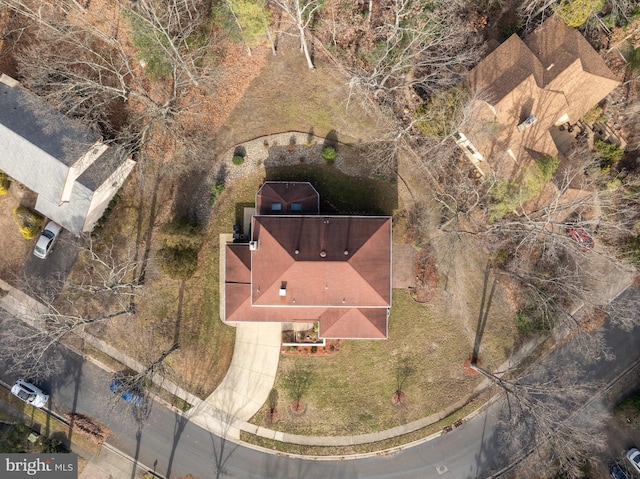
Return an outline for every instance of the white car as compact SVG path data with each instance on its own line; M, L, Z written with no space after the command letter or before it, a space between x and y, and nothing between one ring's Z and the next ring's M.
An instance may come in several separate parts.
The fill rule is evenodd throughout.
M36 244L33 252L36 257L43 259L45 259L52 250L53 246L59 235L62 227L51 220L45 227Z
M626 454L626 456L629 461L637 472L640 473L640 451L636 448L631 448Z
M11 389L11 393L25 402L37 408L40 408L46 404L49 398L50 397L37 387L27 382L22 379L18 379L17 381Z

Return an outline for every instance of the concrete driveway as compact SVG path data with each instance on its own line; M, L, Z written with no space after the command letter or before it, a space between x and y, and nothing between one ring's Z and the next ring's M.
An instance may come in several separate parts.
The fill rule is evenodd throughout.
M23 266L21 277L21 289L26 293L46 303L56 297L77 258L79 250L79 239L66 230L62 230L61 234L56 243L53 250L45 260L41 259L30 253Z
M232 361L226 376L216 390L204 401L186 414L191 421L225 436L239 437L239 430L232 432L229 428L236 419L247 421L264 405L274 384L279 361L281 341L281 323L237 323L236 328L236 337Z

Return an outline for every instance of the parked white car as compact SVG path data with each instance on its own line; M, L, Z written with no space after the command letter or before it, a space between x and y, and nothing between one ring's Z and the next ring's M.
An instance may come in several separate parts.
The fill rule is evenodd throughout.
M636 448L631 448L626 454L626 456L629 461L636 471L636 472L640 473L640 451Z
M33 252L36 257L43 259L45 259L52 250L55 243L61 231L61 226L52 221L50 221L45 227L37 241Z
M42 390L32 384L27 382L19 378L12 388L11 393L25 402L37 408L40 408L46 404L49 398L49 395L45 394Z

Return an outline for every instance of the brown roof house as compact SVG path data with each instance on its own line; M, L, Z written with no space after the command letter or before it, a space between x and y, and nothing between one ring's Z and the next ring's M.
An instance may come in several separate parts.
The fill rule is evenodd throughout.
M225 247L223 317L226 322L317 322L319 337L329 339L386 339L388 330L388 312L391 305L391 218L384 216L344 216L319 214L319 195L309 182L279 182L267 181L256 194L256 212L251 219L251 230L248 243L227 243Z
M21 87L17 81L4 74L0 74L0 169L37 194L35 209L74 234L91 231L135 165L135 161L121 148L104 142L99 134L50 107L46 102Z
M595 105L605 98L619 83L604 61L577 30L567 25L555 14L522 40L514 34L491 53L470 72L469 85L476 100L473 120L458 133L457 143L482 174L493 171L500 177L514 177L524 165L541 156L556 156L563 130L575 124Z

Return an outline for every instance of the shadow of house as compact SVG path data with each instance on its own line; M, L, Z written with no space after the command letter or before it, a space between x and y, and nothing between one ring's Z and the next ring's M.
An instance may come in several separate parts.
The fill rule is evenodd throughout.
M523 39L514 34L497 48L470 72L468 83L475 99L473 120L458 133L457 142L465 154L482 174L493 172L501 178L515 178L524 166L528 165L538 156L557 156L561 153L551 130L562 125L573 126L595 105L604 99L619 83L604 61L577 30L567 26L558 16L552 16L534 31Z
M251 219L250 241L244 244L226 243L224 254L224 321L231 323L247 321L288 323L292 322L319 323L318 337L328 339L386 339L388 334L388 311L391 305L391 218L386 216L359 216L319 215L320 198L314 187L308 182L277 182L267 181L256 194L256 212Z
M76 235L91 231L106 209L110 201L127 178L135 163L121 148L104 143L100 135L53 109L42 100L24 89L14 80L3 73L0 77L0 169L36 194L35 209L42 214Z

